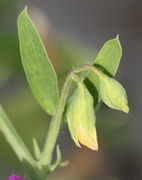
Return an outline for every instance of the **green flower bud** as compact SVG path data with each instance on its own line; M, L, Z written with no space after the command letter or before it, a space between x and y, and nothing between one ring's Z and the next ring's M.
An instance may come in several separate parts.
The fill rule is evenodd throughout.
M80 144L80 143L84 145L93 150L98 150L98 146L96 130L95 125L95 113L93 105L93 98L87 89L85 85L81 82L77 82L77 86L78 86L73 95L70 101L67 112L67 120L68 124L72 139L73 139L77 146L81 147Z
M111 78L106 75L102 73L99 76L100 81L99 90L100 96L103 102L110 107L115 109L123 111L127 113L129 112L128 102L126 92L122 85L117 81L112 78Z

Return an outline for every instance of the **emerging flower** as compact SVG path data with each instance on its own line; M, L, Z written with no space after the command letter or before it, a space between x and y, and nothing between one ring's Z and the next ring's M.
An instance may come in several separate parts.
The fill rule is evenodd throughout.
M84 84L82 82L78 82L78 86L76 90L70 100L70 104L68 107L67 116L67 120L71 136L77 146L81 147L80 144L82 144L93 150L98 150L97 133L96 134L95 119L96 121L95 113L93 105L93 99L91 95Z
M8 180L25 180L19 176L16 175L16 174L12 174L10 175Z

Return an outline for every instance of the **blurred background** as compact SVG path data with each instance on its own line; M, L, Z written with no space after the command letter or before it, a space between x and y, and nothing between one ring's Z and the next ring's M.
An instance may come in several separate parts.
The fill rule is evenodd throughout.
M59 168L50 176L50 180L138 180L142 180L142 123L141 119L142 115L141 111L142 103L142 85L141 81L142 73L142 16L142 0L60 0L0 0L0 103L3 107L19 133L32 152L32 139L35 137L42 147L47 130L50 122L50 118L40 107L33 96L27 83L20 59L17 31L17 16L27 3L30 14L40 33L59 78L60 86L62 86L65 75L74 66L94 60L99 50L106 41L113 38L119 33L123 51L123 57L116 77L125 87L127 91L129 100L130 112L128 115L108 108L103 104L97 113L97 126L99 145L99 152L94 152L84 147L82 149L76 148L70 137L67 126L63 127L59 137L58 142L61 148L64 160L70 160L70 164L64 168ZM7 180L7 176L11 173L16 173L21 175L25 172L14 153L2 134L0 134L0 179Z

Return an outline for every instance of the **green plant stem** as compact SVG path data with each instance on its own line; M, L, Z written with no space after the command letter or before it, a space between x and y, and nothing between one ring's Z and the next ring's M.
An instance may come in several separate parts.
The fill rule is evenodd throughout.
M62 120L62 116L65 106L69 91L70 88L72 84L73 80L71 77L71 74L69 74L64 84L61 94L60 100L58 105L57 110L51 121L51 122L47 136L45 143L45 145L43 151L41 155L41 160L40 158L41 163L46 165L50 164L52 156L52 152L56 143L57 138L59 133L61 121Z
M92 65L86 64L84 65L83 65L75 69L72 73L79 73L85 71L89 71L87 72L91 71L97 74L98 75L100 75L102 72L100 69Z

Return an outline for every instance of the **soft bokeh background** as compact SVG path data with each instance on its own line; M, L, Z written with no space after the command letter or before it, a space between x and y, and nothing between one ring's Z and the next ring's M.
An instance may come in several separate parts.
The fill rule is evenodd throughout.
M32 94L27 84L24 72L21 63L19 52L16 21L18 15L27 3L33 20L39 30L53 64L60 80L60 85L62 85L65 73L71 68L82 63L93 60L104 42L115 37L119 33L123 49L123 57L116 77L125 87L128 94L130 109L129 115L110 109L103 105L97 113L97 125L99 144L100 148L98 152L94 152L83 147L82 149L76 148L70 137L67 127L64 127L60 134L58 142L62 150L64 160L69 159L71 164L64 168L58 168L55 173L51 175L49 179L54 180L124 180L142 180L142 113L141 109L142 105L142 87L141 83L142 71L142 63L141 59L142 55L142 1L140 0L60 0L0 0L0 102L18 131L32 152L32 138L36 137L42 148L42 146L48 127L51 118L41 109ZM0 134L0 179L7 179L8 174L15 172L24 175L24 170L8 143L5 140L2 134Z

